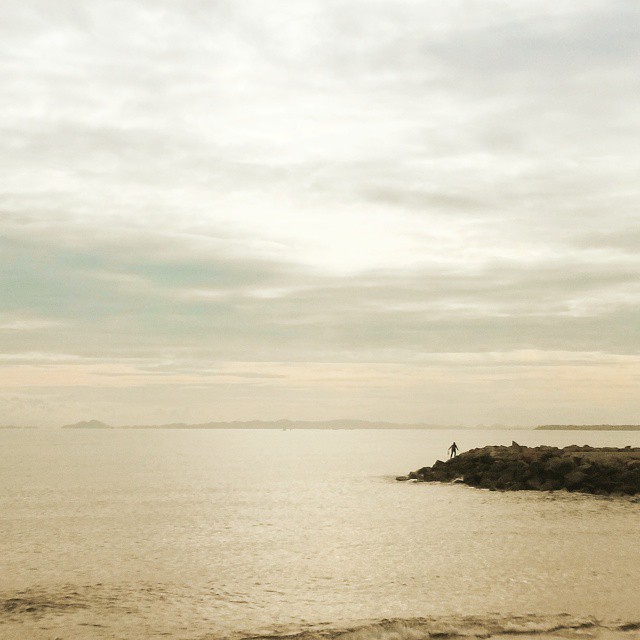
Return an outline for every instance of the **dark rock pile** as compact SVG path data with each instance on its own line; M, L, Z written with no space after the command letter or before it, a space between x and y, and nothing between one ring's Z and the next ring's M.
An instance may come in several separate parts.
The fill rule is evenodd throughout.
M640 448L595 448L587 446L569 446L562 449L550 446L526 447L513 442L511 446L489 446L468 451L445 462L438 461L431 467L424 467L397 480L413 479L422 482L448 482L459 481L471 486L496 490L537 490L550 491L563 489L580 492L604 495L613 494L640 494Z

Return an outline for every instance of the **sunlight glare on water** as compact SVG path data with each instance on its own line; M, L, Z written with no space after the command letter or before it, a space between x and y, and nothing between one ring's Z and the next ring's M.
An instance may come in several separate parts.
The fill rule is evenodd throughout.
M0 477L4 551L0 559L0 597L5 603L3 625L16 638L129 638L222 636L362 623L382 619L428 616L560 614L630 620L640 611L639 505L633 500L564 493L495 493L456 485L397 483L393 477L444 458L454 437L462 450L487 444L547 444L640 445L640 432L433 431L295 430L283 431L140 431L4 431L2 438Z

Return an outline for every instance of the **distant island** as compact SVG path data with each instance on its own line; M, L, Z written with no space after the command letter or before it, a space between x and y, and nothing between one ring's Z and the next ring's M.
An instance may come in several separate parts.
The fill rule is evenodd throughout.
M613 425L609 424L591 425L570 425L556 424L540 425L535 427L519 426L511 426L500 424L468 426L427 423L397 423L393 422L341 419L322 421L311 421L283 419L272 421L259 420L241 421L214 421L203 423L192 423L141 424L116 426L94 419L63 425L62 429L171 429L278 429L282 430L299 429L414 429L438 430L529 430L562 431L640 431L640 425ZM0 425L0 430L11 429L40 429L36 426Z
M114 429L114 427L103 422L96 420L92 420L88 421L81 421L77 423L65 425L61 428L66 429Z
M536 427L536 430L565 430L588 431L635 431L640 430L640 425L618 425L603 424L599 425L543 425Z
M427 429L458 430L473 430L474 427L455 425L445 425L429 423L400 423L376 421L342 419L323 421L300 421L285 419L273 421L256 420L246 421L215 421L191 424L187 423L171 423L155 425L138 424L134 425L114 426L98 420L92 419L62 426L63 429L218 429L368 429ZM536 427L508 426L500 424L488 426L480 425L474 429L499 430L526 430L530 429L556 431L566 430L571 431L640 431L640 425L541 425ZM1 427L5 428L37 428L35 427Z
M214 429L278 429L282 430L297 429L449 429L461 430L470 428L461 426L414 423L407 424L403 423L378 422L359 420L301 421L284 419L275 421L217 421L197 424L173 423L158 425L141 425L113 426L97 420L82 421L72 424L64 425L62 429Z
M37 429L40 427L34 426L27 426L7 425L0 425L0 429L8 429L6 430L13 429L27 430L32 429Z

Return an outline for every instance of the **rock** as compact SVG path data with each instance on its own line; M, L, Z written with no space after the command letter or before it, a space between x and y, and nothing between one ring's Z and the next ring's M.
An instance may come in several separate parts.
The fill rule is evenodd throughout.
M500 446L489 446L464 452L445 462L439 460L431 467L424 467L405 476L398 476L398 480L416 479L422 482L462 482L470 486L495 490L523 490L552 491L561 489L602 495L615 494L640 495L640 448L627 447L620 449L609 447L600 449L587 446L572 445L563 449L548 446L532 447L521 446L514 441L510 447Z
M582 471L578 469L567 474L564 479L564 484L568 490L573 490L580 487L584 485L584 482L587 477L587 475Z

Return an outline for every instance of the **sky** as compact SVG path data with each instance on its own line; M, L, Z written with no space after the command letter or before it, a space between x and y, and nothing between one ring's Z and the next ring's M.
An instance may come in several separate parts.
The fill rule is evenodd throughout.
M640 2L632 0L112 0L23 0L0 5L0 424L55 426L93 418L117 425L264 419L325 420L338 418L470 425L640 423L640 39Z

